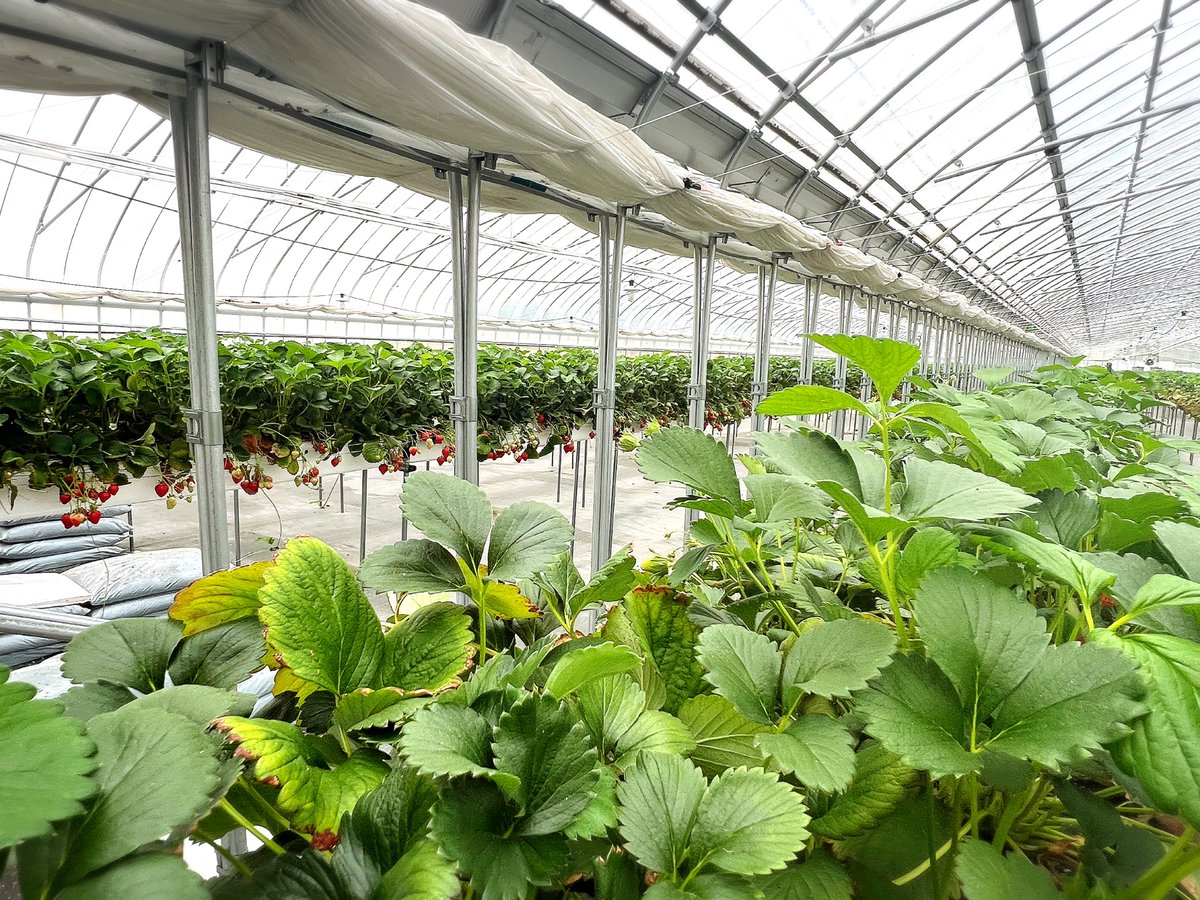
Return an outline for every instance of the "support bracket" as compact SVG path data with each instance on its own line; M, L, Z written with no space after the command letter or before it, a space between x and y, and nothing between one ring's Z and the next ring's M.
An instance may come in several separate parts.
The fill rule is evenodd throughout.
M186 407L181 409L186 428L185 440L190 444L197 445L223 445L223 428L221 412L216 411L195 409Z
M593 405L596 410L605 409L611 410L616 408L615 399L615 391L609 390L595 389L593 392Z
M450 399L450 418L455 421L464 422L462 423L476 419L473 401L476 399L463 396L452 396Z

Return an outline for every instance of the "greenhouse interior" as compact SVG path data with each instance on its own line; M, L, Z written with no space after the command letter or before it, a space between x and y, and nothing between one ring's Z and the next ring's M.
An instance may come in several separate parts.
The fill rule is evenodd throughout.
M1184 0L0 0L0 900L637 900L1153 900L1200 897L1200 323L1195 207L1200 172L1200 2Z

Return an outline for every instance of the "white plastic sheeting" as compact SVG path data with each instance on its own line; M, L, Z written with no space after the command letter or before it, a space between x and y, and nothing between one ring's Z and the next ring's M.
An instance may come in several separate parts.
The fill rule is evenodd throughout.
M415 140L406 141L460 160L467 149L510 155L554 185L596 198L602 207L640 204L697 233L730 235L761 251L790 254L806 271L833 277L886 297L899 297L970 319L980 327L1048 348L1024 331L848 245L838 244L787 214L734 192L706 184L699 189L685 186L688 170L651 149L640 137L566 93L531 64L505 46L467 33L442 15L406 0L75 0L73 7L122 19L146 29L221 40L289 85L330 101L330 112L357 110ZM423 164L406 164L393 156L226 95L213 105L213 133L280 158L336 170L387 178L430 196L444 196L444 187ZM12 37L0 38L0 81L30 90L90 93L120 89L163 90L167 76L128 78L124 69L69 51L39 49ZM39 22L43 13L63 32L89 35L141 58L139 44L162 46L119 28L82 17L27 0L5 0L27 21ZM512 212L563 212L550 198L489 185L483 197L488 206ZM133 95L161 111L162 102L141 92ZM279 82L268 82L274 92L298 93ZM295 96L279 102L301 108L307 101ZM679 253L679 242L666 240L662 249ZM253 79L255 91L261 91L263 79ZM648 231L641 241L658 240Z

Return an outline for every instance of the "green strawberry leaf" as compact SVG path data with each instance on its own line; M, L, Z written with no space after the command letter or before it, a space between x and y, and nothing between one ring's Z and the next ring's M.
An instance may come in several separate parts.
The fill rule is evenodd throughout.
M560 699L574 692L584 685L598 678L622 674L637 668L641 665L641 658L627 647L605 642L588 646L564 654L555 665L545 685L546 692L555 698Z
M415 716L405 727L398 746L410 764L428 775L447 776L471 775L492 779L510 796L519 791L518 779L511 774L497 771L492 764L492 727L482 715L469 707L439 703L428 707Z
M254 705L254 696L202 685L190 685L186 684L167 688L138 697L122 707L122 709L157 709L178 715L205 729L220 717L228 715L249 715Z
M742 502L739 483L732 459L722 444L703 432L692 428L669 427L662 429L642 441L637 452L637 464L644 477L653 482L671 482L680 483L692 489L702 496L726 501L739 508Z
M619 769L630 766L638 754L656 752L678 754L687 753L693 749L695 742L687 727L678 719L667 713L647 708L647 696L630 677L612 676L594 680L581 687L577 692L580 714L590 732L603 760Z
M460 869L469 876L473 886L486 900L526 900L532 887L548 887L556 883L567 866L567 842L561 834L535 836L516 833L517 814L500 790L490 782L468 779L455 782L441 792L432 820L432 834L443 854L456 861Z
M1019 853L1004 855L983 840L965 840L960 846L956 862L956 872L963 886L964 896L969 900L1011 900L1018 897L1024 900L1055 900L1061 896L1047 871L1035 865Z
M1129 723L1145 712L1145 707L1133 698L1142 692L1136 666L1114 650L1094 644L1081 645L1073 642L1049 648L1031 672L1001 704L993 717L992 734L987 746L993 750L1033 761L1053 770L1074 760L1080 750L1090 750L1129 734Z
M172 683L176 685L195 684L233 690L253 672L262 668L262 659L266 651L261 625L254 619L244 618L215 626L191 637L185 636L178 647L168 669Z
M1017 598L1010 592L963 569L951 568L931 572L922 582L917 592L914 607L928 654L942 669L954 685L964 707L981 721L991 716L997 707L1033 669L1051 641L1044 622L1032 605Z
M858 398L842 390L815 385L799 385L773 392L759 404L756 411L760 414L770 416L798 416L823 414L839 410L854 409L864 416L871 416L870 411Z
M1174 563L1182 574L1193 581L1200 581L1200 527L1186 522L1169 522L1164 521L1154 523L1153 530L1158 542L1166 552L1168 562Z
M762 523L778 522L789 523L797 519L825 522L829 519L828 500L822 491L794 476L775 474L747 475L744 480L750 495L757 522Z
M769 638L737 625L713 625L701 632L697 653L698 658L708 671L704 677L715 687L717 694L726 698L746 717L761 724L772 724L777 718L776 710L782 658L776 646Z
M889 339L874 338L864 335L831 334L827 335L812 334L811 339L832 352L846 358L852 363L860 367L875 385L879 396L885 400L889 400L906 377L919 362L921 354L920 349L914 345Z
M1012 529L987 525L971 525L971 530L983 536L986 544L999 552L1017 559L1032 567L1044 577L1074 589L1080 597L1089 602L1094 602L1101 590L1113 583L1115 576L1096 567L1081 554L1060 545L1047 542Z
M682 757L663 754L645 754L627 772L617 791L618 798L620 829L628 851L646 868L668 875L676 875L687 856L692 833L706 789L706 782L699 769Z
M380 753L370 749L358 749L348 756L334 745L305 734L295 725L274 720L225 717L216 722L217 729L227 733L227 741L238 745L237 755L252 761L254 778L268 785L280 788L277 805L297 830L309 832L327 846L331 846L343 816L352 810L360 798L377 787L390 770Z
M1085 536L1095 528L1099 521L1099 506L1093 494L1079 491L1052 490L1038 495L1041 502L1033 512L1040 533L1049 540L1058 542L1069 549L1078 549Z
M162 688L172 655L180 641L181 628L178 623L160 619L118 619L99 623L73 638L66 648L62 665L63 676L78 684L95 681L104 681L125 686L144 693Z
M635 588L625 601L609 612L604 632L605 636L645 654L656 672L661 676L666 695L663 707L669 713L676 713L683 702L705 690L704 669L696 655L699 631L687 616L687 596L666 588Z
M267 629L267 642L297 677L338 695L358 688L375 686L384 644L379 620L348 565L331 547L313 538L294 538L279 555L275 566L267 570L260 597L259 617Z
M9 669L0 666L0 781L5 785L6 811L0 818L0 849L50 832L52 823L73 817L84 811L83 801L95 794L96 784L89 776L98 763L92 758L95 747L85 736L82 723L64 716L62 703L34 699L36 689L31 685L9 681Z
M1109 746L1114 761L1119 769L1137 778L1153 802L1166 812L1182 815L1194 827L1200 823L1200 748L1195 739L1196 723L1200 721L1200 648L1192 641L1168 635L1150 634L1132 634L1118 637L1109 632L1093 632L1093 641L1119 649L1127 658L1136 662L1145 682L1147 715L1132 723L1132 732Z
M425 691L415 692L406 692L398 688L386 687L375 690L361 689L347 693L337 700L330 725L339 729L344 733L386 727L394 723L404 721L432 702L431 694ZM306 711L313 701L309 700L305 707Z
M803 694L844 698L849 697L851 692L863 689L890 661L896 646L896 638L891 629L879 622L858 618L836 620L816 625L804 631L796 638L788 652L782 671L784 709L792 709Z
M595 795L600 776L595 750L586 727L567 706L546 695L527 695L501 717L494 739L494 767L515 777L517 783L510 795L521 806L522 814L518 831L525 836L549 835L566 828L586 809Z
M414 539L399 542L372 552L362 562L359 573L363 583L376 590L403 593L440 593L466 590L465 578L455 558L441 545L430 540Z
M843 724L829 716L818 714L804 715L781 733L759 734L757 744L767 753L778 770L793 776L808 789L833 793L844 790L854 775L855 759L852 737Z
M726 698L710 694L692 698L685 702L679 711L679 718L693 736L697 745L689 757L710 777L729 769L740 767L763 767L763 754L756 744L756 735L769 733L773 730L770 726L754 722L745 717Z
M701 800L691 835L691 857L698 868L702 861L730 873L746 875L766 874L787 864L802 850L809 835L807 827L810 819L800 795L775 775L759 769L737 769L714 778Z
M906 597L912 598L925 574L935 570L957 564L959 557L959 538L953 532L937 527L927 527L915 532L900 551L896 571L896 589Z
M182 858L166 853L148 852L130 857L70 885L54 895L56 900L105 900L116 897L138 898L143 897L169 897L173 900L207 900L210 896L200 876L189 868Z
M636 577L634 571L636 560L629 545L611 557L584 587L561 595L566 601L566 608L572 621L587 607L593 605L615 603L621 600L634 585ZM570 552L566 551L565 556L573 569L575 564L570 559Z
M219 781L219 762L213 751L213 742L203 729L182 716L159 709L137 708L130 705L113 712L97 716L87 722L88 737L96 744L96 782L98 793L84 816L72 828L57 880L61 883L75 882L177 829L189 825L206 812Z
M401 508L406 518L427 538L456 553L473 571L478 569L484 558L484 550L492 525L492 508L487 496L478 487L458 478L427 472L417 472L406 479L401 499Z
M929 771L935 778L950 774L962 775L977 770L980 760L964 749L967 724L958 696L952 683L932 661L918 656L900 655L888 666L870 689L858 695L858 712L865 717L867 731L912 767Z
M911 457L905 464L905 488L902 505L903 516L909 520L945 519L971 521L1007 517L1035 505L1038 501L1021 490L994 478L948 462Z
M806 430L759 433L754 435L755 444L771 469L785 475L796 476L811 484L817 484L827 481L843 485L847 491L862 500L863 492L858 471L852 458L835 438L822 432Z
M918 773L877 741L869 741L855 754L854 771L850 784L834 801L825 814L812 823L812 832L832 840L841 840L866 834L895 811L918 781Z
M437 844L430 840L422 840L413 845L384 876L379 887L373 896L373 900L453 900L461 895L461 884L454 863L441 854Z
M550 566L572 538L572 526L561 513L546 504L530 501L513 503L495 518L487 553L489 578L504 581L515 581L528 578Z
M818 849L812 852L802 864L790 866L763 879L761 883L764 896L777 900L853 900L853 888L851 880L845 868L826 851Z
M427 604L406 617L388 631L383 640L383 659L377 680L381 686L395 687L405 691L429 690L436 691L457 683L460 675L468 666L475 652L470 620L463 607L449 602Z
M264 582L265 572L274 565L274 561L262 561L245 566L204 576L179 592L169 610L169 617L184 624L183 636L190 636L226 623L256 616L260 605L258 593Z
M1122 623L1166 607L1200 605L1200 584L1168 574L1158 574L1152 576L1138 591L1133 602L1121 618Z

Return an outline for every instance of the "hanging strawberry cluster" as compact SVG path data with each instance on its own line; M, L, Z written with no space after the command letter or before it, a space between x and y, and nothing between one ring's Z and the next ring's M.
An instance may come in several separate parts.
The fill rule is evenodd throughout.
M61 520L65 528L79 527L86 523L97 524L102 517L101 505L119 492L119 484L98 478L81 469L67 472L63 475L59 499L61 504L71 506L70 510L63 513Z

